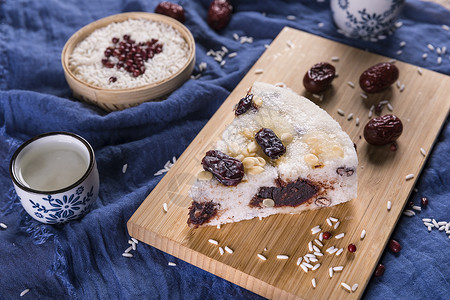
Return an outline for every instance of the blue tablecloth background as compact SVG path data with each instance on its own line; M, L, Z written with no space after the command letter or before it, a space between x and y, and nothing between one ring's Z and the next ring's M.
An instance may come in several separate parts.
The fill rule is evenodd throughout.
M208 67L200 79L187 82L162 102L147 103L122 111L107 113L96 107L73 99L64 77L60 61L61 51L67 39L82 26L105 16L130 11L153 12L158 0L44 0L0 0L0 221L8 225L7 230L0 230L0 299L16 299L24 289L31 289L23 298L36 299L243 299L260 299L257 295L140 242L132 258L121 257L122 252L129 246L126 222L162 177L153 175L171 158L179 156L246 73L284 26L289 26L449 75L450 71L449 54L444 55L440 66L436 62L437 54L425 48L428 43L450 49L450 32L443 29L442 24L450 25L450 11L432 3L408 0L400 18L404 25L385 40L375 43L348 39L337 33L330 16L329 1L233 1L235 10L229 25L219 33L211 30L205 22L210 0L181 1L187 15L185 24L193 34L197 45L196 62L208 62ZM95 149L101 184L100 193L93 210L84 218L59 227L41 224L31 219L21 207L9 177L9 160L19 145L29 138L48 131L70 131L84 136ZM393 235L404 247L398 256L386 250L381 259L387 269L383 277L372 278L363 297L369 299L449 299L450 285L450 240L445 233L434 230L429 234L421 220L422 216L450 222L450 127L446 122L431 155L417 183L417 190L410 198L417 203L423 195L430 198L430 206L416 217L401 217ZM219 50L223 44L239 54L222 67L205 53L210 49ZM241 44L233 39L233 33L253 37L255 42ZM407 41L401 55L396 55L400 41ZM177 262L177 267L168 267L168 261ZM286 15L296 15L296 20L287 20ZM123 164L128 164L127 173L122 173ZM430 53L426 60L422 59L422 53ZM387 199L380 199L382 206Z

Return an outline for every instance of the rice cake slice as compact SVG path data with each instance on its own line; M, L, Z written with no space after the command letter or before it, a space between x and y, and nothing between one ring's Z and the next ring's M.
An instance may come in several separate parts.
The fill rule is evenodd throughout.
M189 211L188 226L195 228L202 226L223 224L278 214L295 214L303 211L333 206L355 199L357 195L357 170L358 160L355 147L348 135L328 113L306 98L297 94L290 89L278 87L265 83L255 82L246 97L251 99L251 108L244 113L236 116L224 131L214 150L242 163L244 174L242 180L235 185L225 185L218 180L219 176L199 176L191 188L189 194L193 201ZM270 158L262 146L255 139L255 135L264 128L272 130L279 139L285 148L285 152L276 157Z

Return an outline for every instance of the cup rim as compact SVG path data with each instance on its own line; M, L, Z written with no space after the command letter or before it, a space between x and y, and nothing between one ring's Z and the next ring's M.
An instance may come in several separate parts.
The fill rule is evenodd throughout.
M93 149L91 145L82 137L76 134L69 132L57 131L49 132L37 135L26 141L15 151L10 161L9 170L10 176L15 185L21 189L31 193L40 194L56 194L66 192L76 187L86 180L91 173L94 168L95 162L95 158ZM60 189L54 190L39 190L28 187L22 184L16 177L16 173L14 170L15 163L18 156L25 148L33 142L42 138L56 135L64 135L69 136L78 140L83 143L88 151L89 155L89 163L88 167L86 171L81 178L74 183L66 187Z

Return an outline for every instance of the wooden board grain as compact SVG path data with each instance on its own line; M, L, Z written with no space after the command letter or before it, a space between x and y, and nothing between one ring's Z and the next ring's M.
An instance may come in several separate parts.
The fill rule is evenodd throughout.
M402 93L395 85L384 92L362 100L357 82L362 71L373 64L390 59L289 28L284 28L170 170L137 210L127 224L130 235L148 244L265 297L288 299L300 298L309 299L327 299L360 298L368 282L419 175L426 159L420 152L420 147L429 152L449 111L450 103L447 99L450 89L450 77L424 69L421 76L415 66L400 62L395 62L400 71L400 83L406 85ZM312 99L338 121L357 146L359 161L358 174L359 178L358 199L338 206L295 215L276 215L260 220L256 219L225 225L218 229L214 227L191 229L186 225L188 208L191 202L187 192L201 168L200 162L206 151L210 149L223 130L234 118L233 107L245 94L255 80L274 84L282 82L295 91ZM404 131L398 142L398 151L390 151L388 146L374 147L369 145L361 138L371 105L385 99L389 100L396 115L403 121ZM339 61L333 62L339 75L333 82L332 88L325 92L323 101L319 101L304 91L302 83L303 74L315 63L322 61L331 61L331 56L339 56ZM308 253L308 242L318 237L311 234L310 229L317 225L334 234L345 233L344 238L325 241L322 250L325 255L319 258L321 268L306 273L296 265L297 258ZM324 250L331 246L347 249L348 243L354 243L358 250L353 254L346 250L339 256L327 254ZM350 294L340 286L341 281L352 285L358 282L359 288ZM336 229L329 226L325 220L331 216L338 218L342 224ZM343 272L336 272L331 279L328 274L328 268L340 265L344 266ZM228 245L234 252L221 255L217 249ZM280 260L275 257L279 254L289 255L289 260ZM268 260L263 261L257 257L258 252L264 254ZM362 241L359 236L364 228L368 233ZM413 180L405 180L406 174L416 174ZM311 279L316 277L317 287L312 289ZM391 211L386 210L387 200L392 202ZM338 108L346 112L346 116L340 116L337 112ZM209 243L208 239L218 240L219 246ZM163 203L168 203L168 212L163 211ZM255 74L255 69L264 69L263 73ZM348 80L355 83L354 89L348 85ZM353 113L353 119L347 120L348 113ZM356 118L360 118L360 126L355 125ZM385 106L383 113L390 113Z

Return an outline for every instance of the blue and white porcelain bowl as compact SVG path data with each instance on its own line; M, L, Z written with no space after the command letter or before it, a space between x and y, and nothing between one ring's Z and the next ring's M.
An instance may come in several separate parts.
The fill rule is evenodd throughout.
M380 35L384 35L390 31L394 26L396 20L404 4L405 0L330 0L330 4L333 18L336 25L344 35L355 38L366 39L375 38Z
M85 139L73 133L61 132L50 132L35 137L27 141L19 147L13 155L10 164L10 175L17 194L23 207L29 215L38 221L48 224L59 224L78 219L88 212L98 195L99 187L99 177L93 149Z

